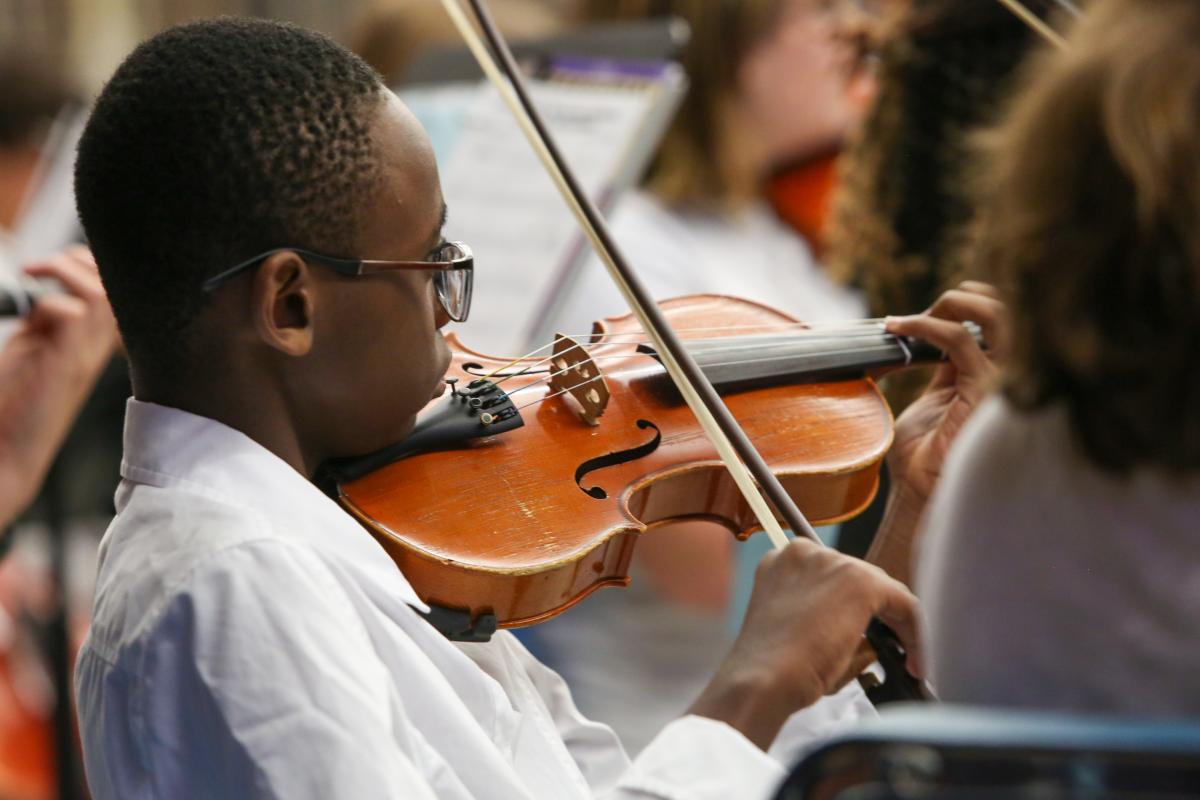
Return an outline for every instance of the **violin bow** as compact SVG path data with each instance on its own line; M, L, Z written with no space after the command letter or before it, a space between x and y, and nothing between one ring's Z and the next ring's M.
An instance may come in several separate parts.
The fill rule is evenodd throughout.
M662 363L712 444L765 532L778 550L787 546L788 540L765 498L769 499L792 531L822 545L815 531L762 458L686 349L622 254L600 214L580 186L532 102L519 68L483 1L469 0L474 17L501 63L499 67L455 0L440 1L489 80L493 83L532 146L657 351ZM872 702L927 699L928 690L905 670L905 653L895 633L877 618L873 618L864 635L885 672L885 682L871 690Z
M1019 0L998 0L1002 5L1039 35L1047 42L1058 49L1065 49L1067 45L1063 36L1056 31L1047 23ZM1080 13L1079 8L1067 0L1055 0L1056 4L1073 16L1078 17Z

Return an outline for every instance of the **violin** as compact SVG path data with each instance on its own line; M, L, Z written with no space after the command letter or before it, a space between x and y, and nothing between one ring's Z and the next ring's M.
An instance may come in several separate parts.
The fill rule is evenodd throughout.
M581 188L532 101L514 57L482 0L469 0L474 19L488 41L486 45L455 0L442 0L442 4L490 82L495 86L636 317L645 338L643 354L658 362L694 418L696 432L704 434L757 521L778 549L788 546L781 519L795 532L819 542L814 530L717 392L712 381L649 294L616 245L601 215ZM519 460L454 479L475 489L467 499L481 501L453 511L460 522L464 513L508 503L520 511L517 529L503 530L482 518L478 528L455 535L458 550L413 544L428 557L412 569L440 567L443 579L474 584L479 572L455 573L456 551L477 552L493 576L502 576L507 585L489 596L494 605L508 594L517 610L506 620L509 625L546 618L555 608L521 607L519 600L539 580L562 585L563 573L554 567L589 548L571 544L563 534L534 524L543 509L542 497L507 491L516 473L539 470L524 449ZM455 385L445 405L435 410L407 440L353 463L333 464L322 482L346 497L345 486L396 459L406 460L450 443L508 433L524 428L522 409L493 378L517 379L528 372L500 376L503 366L469 382L461 395ZM558 397L571 395L589 428L597 426L612 397L606 384L592 379L599 365L578 345L561 336L553 344L546 381ZM928 697L927 688L905 671L905 651L895 633L874 617L863 634L886 675L871 697L877 702ZM653 429L653 438L634 447L588 458L575 469L576 485L596 469L641 460L659 449L664 437L653 421L639 417L634 426L644 432ZM457 627L464 638L487 638L499 620L494 612L460 605L449 620L437 618L437 605L429 620L453 638ZM405 508L424 510L437 503L451 470L417 480ZM709 351L709 368L727 370L731 352L721 352L714 362ZM604 564L567 565L567 575L585 568L603 576ZM348 508L366 523L372 511L350 502ZM778 341L745 343L750 350L762 347L775 354ZM603 487L594 486L584 492L597 500L608 497ZM611 556L616 563L629 561L618 546ZM534 530L533 540L521 535L526 528ZM546 576L531 582L523 578L534 574ZM564 549L554 545L561 539L568 542Z
M410 438L369 457L329 465L337 499L381 544L432 611L430 620L452 639L484 641L498 628L529 625L559 614L602 586L624 586L637 538L673 521L698 518L717 521L743 540L760 525L659 362L638 321L626 316L599 321L586 339L560 338L536 353L512 361L469 350L451 333L450 391L428 405ZM884 333L882 320L807 326L767 306L723 296L705 295L665 301L660 308L790 495L811 520L829 524L855 515L871 501L878 486L880 465L893 439L893 417L870 374L941 357L933 346Z

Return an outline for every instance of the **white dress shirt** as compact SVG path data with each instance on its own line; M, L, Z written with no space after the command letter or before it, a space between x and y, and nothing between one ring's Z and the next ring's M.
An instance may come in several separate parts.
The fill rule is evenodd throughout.
M118 512L102 543L93 621L76 666L77 701L88 781L96 800L152 798L504 798L752 798L769 796L783 775L783 766L724 723L692 716L672 722L632 763L610 729L581 717L560 677L534 659L507 631L485 644L451 644L415 612L425 607L381 548L356 522L283 461L245 436L213 420L132 399L128 406ZM844 693L790 719L772 750L790 759L806 742L854 719L861 710L859 697Z

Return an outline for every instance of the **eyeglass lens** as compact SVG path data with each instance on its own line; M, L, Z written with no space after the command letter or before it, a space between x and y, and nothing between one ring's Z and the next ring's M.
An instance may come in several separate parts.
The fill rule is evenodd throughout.
M440 302L448 315L456 322L465 321L471 301L471 282L472 274L470 270L451 269L437 272L435 278L435 284ZM449 244L439 251L437 260L449 262L461 257L461 249Z

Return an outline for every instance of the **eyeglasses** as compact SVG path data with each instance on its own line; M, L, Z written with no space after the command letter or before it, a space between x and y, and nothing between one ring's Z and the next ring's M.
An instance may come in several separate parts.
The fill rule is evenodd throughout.
M391 261L335 258L292 247L276 248L259 254L205 280L202 285L203 291L210 292L238 275L255 267L277 252L293 252L302 259L329 267L341 275L356 276L375 274L396 270L429 270L435 272L434 281L439 301L443 309L454 322L462 322L467 319L472 297L474 260L472 251L465 243L455 241L442 243L430 253L425 261Z

